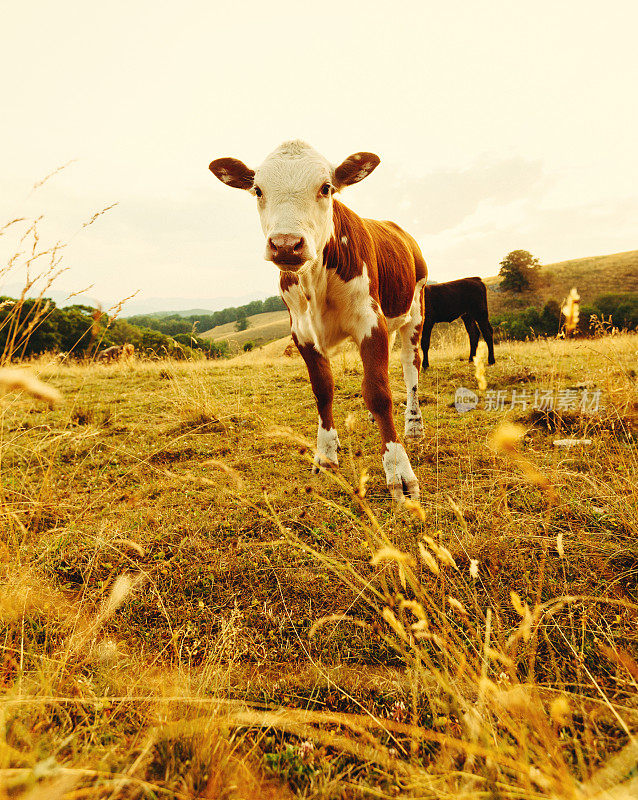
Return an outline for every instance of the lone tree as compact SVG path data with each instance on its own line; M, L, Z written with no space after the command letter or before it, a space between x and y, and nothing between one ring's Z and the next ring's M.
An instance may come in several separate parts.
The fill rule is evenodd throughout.
M245 313L240 313L235 323L235 330L239 332L246 330L249 326L249 321Z
M509 253L500 263L501 268L499 274L502 279L500 286L505 290L510 290L519 293L533 286L538 277L540 264L539 260L531 255L528 251L522 250L516 250Z

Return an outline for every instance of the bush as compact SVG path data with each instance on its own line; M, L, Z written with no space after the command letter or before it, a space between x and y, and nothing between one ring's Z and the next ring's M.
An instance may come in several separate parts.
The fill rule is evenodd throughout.
M172 338L179 344L209 358L216 358L225 357L229 354L227 341L215 342L198 337L191 334L178 334Z
M239 332L246 330L249 327L250 323L245 313L238 317L235 323L235 330Z
M561 321L561 308L558 302L550 299L540 312L536 307L528 307L522 310L493 316L491 321L499 338L518 340L540 336L556 336L560 329ZM592 318L611 320L607 327L627 328L631 330L638 328L638 294L634 293L606 294L597 298L592 305L580 305L578 331L580 335L590 335L595 332L590 329Z
M620 328L627 328L632 330L638 327L638 293L619 293L617 294L607 294L597 297L594 303L596 309L607 317L611 316L613 325Z

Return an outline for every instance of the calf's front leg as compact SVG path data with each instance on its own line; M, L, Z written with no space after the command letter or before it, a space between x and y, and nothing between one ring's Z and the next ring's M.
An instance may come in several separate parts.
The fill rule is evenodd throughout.
M392 398L389 385L388 366L389 359L387 326L383 317L378 317L378 324L360 343L360 353L364 368L363 397L367 407L373 416L379 428L383 447L382 461L389 491L395 500L400 501L406 493L412 499L419 499L419 484L403 446L398 440L393 418Z
M315 396L319 418L317 437L317 445L314 463L313 471L318 473L319 467L328 468L336 468L338 464L338 452L340 444L337 432L334 426L333 409L334 381L329 360L317 351L313 343L301 345L293 333L293 338L300 353L306 364L313 392Z

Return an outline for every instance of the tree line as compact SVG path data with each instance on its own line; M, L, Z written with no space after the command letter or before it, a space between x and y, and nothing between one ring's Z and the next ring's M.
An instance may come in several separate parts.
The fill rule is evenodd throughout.
M58 307L53 300L45 298L17 300L3 295L0 299L0 361L4 362L26 358L46 352L64 352L79 358L89 358L106 347L128 343L133 344L139 354L151 357L189 358L197 354L210 358L219 358L229 354L227 342L213 342L202 339L192 333L192 325L185 331L168 336L160 331L134 324L124 319L110 319L107 315L87 305L74 305L62 308Z
M104 348L127 343L133 344L140 355L151 357L190 358L198 355L213 359L230 355L228 343L201 339L200 332L228 322L243 324L249 315L286 309L281 297L276 296L211 313L184 317L174 314L164 316L138 315L123 319L112 319L93 307L78 304L61 308L52 300L45 298L19 300L0 295L0 363L50 352L63 352L79 358L90 358ZM638 330L638 293L611 293L597 297L591 305L581 305L578 333L587 335L612 328ZM507 313L492 315L491 321L499 338L522 340L536 336L555 336L561 330L561 306L554 300L550 300L541 308L533 306ZM533 283L538 272L538 261L525 251L513 251L502 263L501 275L510 290L521 292Z
M244 305L236 307L230 307L206 314L196 314L184 316L178 314L158 315L135 315L127 318L126 321L134 325L158 331L173 337L179 334L189 334L196 330L198 335L219 325L246 320L250 315L287 309L281 297L277 295L263 300L256 300Z

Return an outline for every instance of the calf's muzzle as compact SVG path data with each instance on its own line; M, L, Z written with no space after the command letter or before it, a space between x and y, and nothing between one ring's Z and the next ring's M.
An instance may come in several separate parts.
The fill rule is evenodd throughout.
M304 238L293 234L280 234L269 237L267 251L269 259L278 265L291 266L300 266L307 260L304 253L305 249L305 242Z

